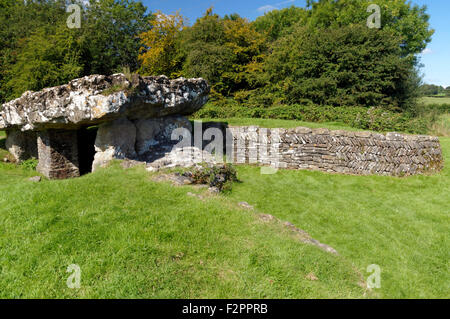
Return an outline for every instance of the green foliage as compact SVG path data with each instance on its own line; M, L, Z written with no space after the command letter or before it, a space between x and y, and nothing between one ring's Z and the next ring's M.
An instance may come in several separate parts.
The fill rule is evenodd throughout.
M21 167L22 167L27 170L35 171L38 164L38 160L34 158L30 158L32 159L28 159L20 163Z
M257 32L251 23L237 15L233 15L222 18L208 10L202 18L198 19L192 27L184 30L181 36L181 49L185 57L183 67L183 73L188 77L203 77L211 84L213 91L225 96L228 96L234 92L252 87L257 80L254 75L262 69L262 63L267 47L266 36Z
M187 76L203 76L212 84L211 103L196 116L205 117L228 117L235 116L277 118L286 118L319 121L335 120L365 128L388 130L425 131L427 126L424 117L415 120L410 109L415 108L419 82L416 54L422 51L430 40L432 34L425 9L408 3L404 0L396 0L389 3L385 0L373 1L381 6L382 30L366 28L368 1L357 0L329 1L309 1L309 10L294 7L272 11L257 19L250 27L265 38L265 45L261 45L238 64L229 49L232 42L226 32L225 23L228 17L222 19L210 11L193 26L183 31L184 49L186 53L184 71ZM257 62L253 68L240 72L249 61L248 57ZM242 47L250 47L244 40Z
M442 114L450 114L448 105L437 105L433 108L429 109L420 104L415 105L411 110L399 113L387 110L383 108L350 107L344 106L338 107L323 105L322 106L309 103L305 104L280 105L269 107L247 107L240 105L231 99L227 99L221 104L209 103L196 113L195 112L194 117L207 119L216 118L255 118L264 119L295 120L307 122L314 122L321 123L336 122L359 129L379 131L394 131L410 133L425 134L429 133L430 129Z
M330 27L337 28L352 25L356 25L365 26L370 13L367 13L367 7L371 4L376 4L380 6L381 12L381 26L383 30L391 32L403 40L402 47L402 52L404 56L408 55L419 54L431 40L434 30L430 28L429 20L429 16L426 12L426 6L419 6L406 0L375 0L371 1L363 0L308 0L310 8L309 13L308 25L313 27L326 28Z
M138 35L148 28L148 20L146 12L147 8L140 1L128 0L100 0L91 2L90 6L86 7L83 15L82 27L80 30L86 52L86 74L108 74L120 72L124 66L128 66L133 72L139 68L138 57L139 49L141 45Z
M212 85L214 89L220 92L226 90L226 85L222 79L221 75L227 72L231 72L231 68L233 57L231 48L225 46L225 28L222 20L217 14L213 14L212 10L208 10L202 18L198 19L192 27L183 30L181 47L185 55L185 62L183 66L183 73L190 77L203 77Z
M299 26L295 27L292 33L276 42L272 49L272 53L267 59L265 67L267 74L268 89L276 94L273 103L291 104L306 100L318 105L347 106L379 106L389 108L394 110L405 109L411 101L411 88L415 73L412 58L402 57L400 44L401 40L388 31L368 29L367 27L355 25L341 28L315 29Z
M237 174L236 170L232 164L225 164L223 165L213 165L215 166L202 165L202 167L198 168L191 169L183 173L182 175L191 179L194 184L206 184L212 187L218 188L222 192L226 192L231 191L233 182L238 182Z
M282 36L289 32L294 25L298 24L305 25L308 13L305 9L299 7L291 6L292 7L279 10L273 10L266 13L262 16L258 17L253 23L256 30L261 33L266 33L270 41L273 41L278 39Z
M415 67L418 61L416 55L425 48L433 33L429 25L426 9L402 0L374 0L381 8L382 30L366 28L368 2L364 0L330 0L308 1L307 8L292 7L281 10L274 10L250 23L236 14L220 17L210 9L190 27L185 27L181 16L159 16L147 13L141 2L130 0L100 0L83 7L81 29L70 30L66 26L66 2L62 0L23 1L19 0L0 0L0 22L4 27L0 32L0 102L17 97L27 90L38 90L44 87L62 84L73 78L95 73L108 74L119 72L126 66L132 73L138 69L144 74L164 74L174 77L205 77L212 86L211 99L214 106L208 105L201 115L209 117L215 114L224 117L243 115L247 117L286 118L320 121L329 120L378 129L402 128L411 131L418 120L417 130L423 130L422 120L412 118L419 81Z
M440 86L432 84L424 84L420 86L419 90L419 94L422 96L436 96L441 95L439 96L449 95L450 93L450 87L446 88L442 86Z
M53 30L55 26L63 23L65 14L65 2L62 0L49 0L33 1L11 0L0 0L0 41L0 103L18 96L23 92L13 92L15 86L7 85L8 82L21 75L10 70L15 66L18 57L22 57L22 65L24 57L28 54L21 52L22 50L31 49L31 46L37 46L41 45L48 48L52 45L44 43L31 44L27 38L39 32L41 36L35 35L35 40L44 41L47 39L42 39L44 33L54 34ZM50 41L59 42L54 37L50 37ZM36 62L35 58L31 57L30 63ZM19 87L24 87L24 84L15 84ZM40 50L39 54L43 54L44 50ZM62 57L57 53L57 59ZM21 70L16 67L16 71ZM31 78L33 74L28 74ZM41 82L47 82L47 80Z
M159 75L164 74L170 77L176 77L180 74L181 68L180 54L178 46L180 32L184 26L184 19L178 12L173 15L166 15L159 11L152 16L149 22L150 26L149 30L142 32L139 36L142 45L140 50L139 59L141 64L140 69L140 73L147 75Z
M15 61L8 73L10 79L5 85L7 89L15 97L20 96L24 91L31 90L35 91L46 87L50 87L66 83L75 78L80 77L83 73L84 67L82 59L82 51L80 40L76 38L75 32L65 27L59 27L49 32L48 28L42 27L26 38L20 48ZM48 34L54 31L54 34Z
M137 35L147 28L146 8L139 1L127 0L106 0L92 1L89 6L82 6L80 29L69 29L65 23L70 13L66 13L66 2L61 0L22 1L18 0L0 0L0 22L2 26L0 33L0 103L18 97L26 90L39 90L45 87L63 84L74 78L92 74L109 74L120 72L125 65L135 71L138 67L138 54L140 43Z

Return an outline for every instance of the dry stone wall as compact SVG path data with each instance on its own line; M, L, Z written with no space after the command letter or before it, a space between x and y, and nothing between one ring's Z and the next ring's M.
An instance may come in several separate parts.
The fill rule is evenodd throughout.
M267 129L254 126L246 127L229 127L221 126L223 137L228 136L227 153L231 162L266 165L289 169L308 169L339 173L367 175L372 174L381 175L404 176L439 171L443 166L443 159L440 143L437 137L389 133L385 134L369 132L354 132L338 130L331 131L327 129L313 129L302 127L287 129ZM212 127L221 127L215 123L203 125L203 130Z

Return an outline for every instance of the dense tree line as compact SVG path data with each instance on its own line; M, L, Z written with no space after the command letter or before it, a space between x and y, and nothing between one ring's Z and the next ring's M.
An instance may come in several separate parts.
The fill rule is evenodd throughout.
M251 22L234 13L221 18L210 9L190 27L179 14L166 15L160 12L150 13L141 2L129 0L102 0L78 3L82 5L81 28L67 28L67 0L0 0L0 22L3 26L0 32L0 102L14 98L26 91L64 83L74 78L94 73L109 74L122 71L124 67L144 75L166 74L171 77L204 77L211 83L213 103L218 107L268 108L286 105L310 105L332 107L379 107L394 112L409 109L421 83L417 71L419 62L417 57L431 39L432 34L425 9L404 0L373 0L381 7L382 22L380 30L366 27L368 0L309 0L306 8L294 7L272 11Z
M294 7L272 11L251 22L236 15L219 16L210 9L190 27L185 26L180 15L168 16L157 15L162 22L143 36L143 40L148 44L143 54L152 56L151 62L143 61L141 72L148 74L164 73L162 69L155 70L155 61L169 59L172 63L165 73L193 77L205 77L213 87L214 103L219 106L238 104L242 107L252 108L269 107L279 105L308 104L330 106L382 107L392 111L401 111L409 108L417 95L420 79L418 75L418 54L425 48L433 33L428 23L429 18L424 8L413 5L404 0L383 0L375 1L381 8L382 24L380 29L369 29L366 24L370 14L367 10L368 2L364 0L322 0L309 2L306 8ZM158 45L152 47L146 39L169 37L170 41L160 41Z
M440 86L432 84L424 84L420 86L419 93L422 96L435 96L439 95L444 96L442 95L450 96L450 86L449 86L445 88L442 86Z
M0 23L2 27L0 31L0 103L19 96L26 90L39 90L45 87L66 83L72 79L91 74L109 74L121 71L124 66L136 70L138 66L138 55L141 44L138 35L147 30L151 16L147 14L147 9L142 3L129 0L102 0L92 1L87 5L86 1L73 1L81 6L81 28L69 28L66 23L71 13L66 12L69 2L62 0L0 0Z

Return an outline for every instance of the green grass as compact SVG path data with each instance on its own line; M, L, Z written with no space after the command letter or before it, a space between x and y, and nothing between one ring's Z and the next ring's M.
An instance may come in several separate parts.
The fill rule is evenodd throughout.
M420 102L421 102L426 105L439 104L449 104L450 106L450 97L422 97L421 99L420 97Z
M378 264L382 270L382 288L378 291L384 298L450 298L450 244L449 240L450 228L450 166L450 138L441 139L447 165L441 173L433 176L419 176L404 178L373 176L354 176L336 175L307 171L280 171L274 175L261 175L258 167L239 167L238 176L244 182L234 187L231 198L237 201L245 200L258 209L289 221L308 232L315 238L330 245L355 264L362 273L369 264Z
M312 246L300 243L280 225L265 224L257 219L255 214L238 208L225 197L212 198L204 201L185 195L192 187L177 188L165 183L154 183L142 167L125 171L117 165L77 179L58 181L44 181L38 184L26 180L34 173L4 162L0 166L0 297L5 298L329 298L359 298L364 296L364 290L358 285L359 275L344 257L337 257ZM76 290L69 289L66 284L69 275L66 270L72 263L81 267L81 288ZM304 277L313 272L320 280L312 282Z
M438 117L438 118L431 126L430 130L430 134L438 136L450 137L450 114L443 114Z
M225 118L221 119L211 118L203 118L202 121L205 122L213 121L214 122L222 122L227 123L231 126L247 126L256 125L261 127L270 128L293 128L301 126L305 127L314 128L327 128L331 130L342 130L357 131L361 131L360 129L354 128L341 123L335 122L316 123L310 122L306 122L295 120L288 120L268 119L246 118Z
M26 179L37 173L12 164L0 163L0 297L5 298L359 298L367 297L392 298L450 298L449 256L450 170L448 166L438 175L401 178L374 176L347 176L308 171L281 171L273 175L261 175L258 167L238 166L238 175L242 183L235 184L230 194L210 197L203 201L186 194L204 192L190 186L174 187L167 183L155 183L143 168L124 170L117 165L73 180L30 182ZM330 255L315 247L300 243L281 225L260 222L255 213L238 208L238 201L246 201L255 206L257 212L272 214L309 232L314 238L337 249L341 256ZM366 267L377 263L381 268L381 288L366 293L358 284L361 275L367 279ZM70 263L81 266L81 290L67 289L67 267ZM450 138L442 138L442 144L446 163L450 162ZM320 280L312 282L304 277L313 272Z

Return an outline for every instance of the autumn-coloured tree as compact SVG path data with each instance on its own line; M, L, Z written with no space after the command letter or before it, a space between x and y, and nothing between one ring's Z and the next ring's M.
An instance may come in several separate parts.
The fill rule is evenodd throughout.
M236 14L228 15L222 18L218 15L213 13L211 8L206 11L203 17L199 18L193 26L184 30L182 34L182 51L185 57L183 68L184 74L189 77L203 77L211 84L213 91L230 97L234 92L250 89L254 81L256 72L262 70L262 62L266 49L267 41L264 34L258 33L250 22Z
M184 27L184 18L177 12L172 15L163 14L160 10L154 14L154 19L149 19L149 30L139 35L142 45L138 58L141 64L140 73L146 75L157 75L164 74L170 77L176 77L180 75L181 63L177 47L177 40L179 33Z
M267 39L264 33L260 33L255 30L254 25L247 20L236 15L233 16L226 16L223 21L226 41L225 46L231 49L234 55L233 74L225 74L225 76L230 76L233 83L232 91L250 88L256 80L256 74L262 72L262 68L267 48Z

